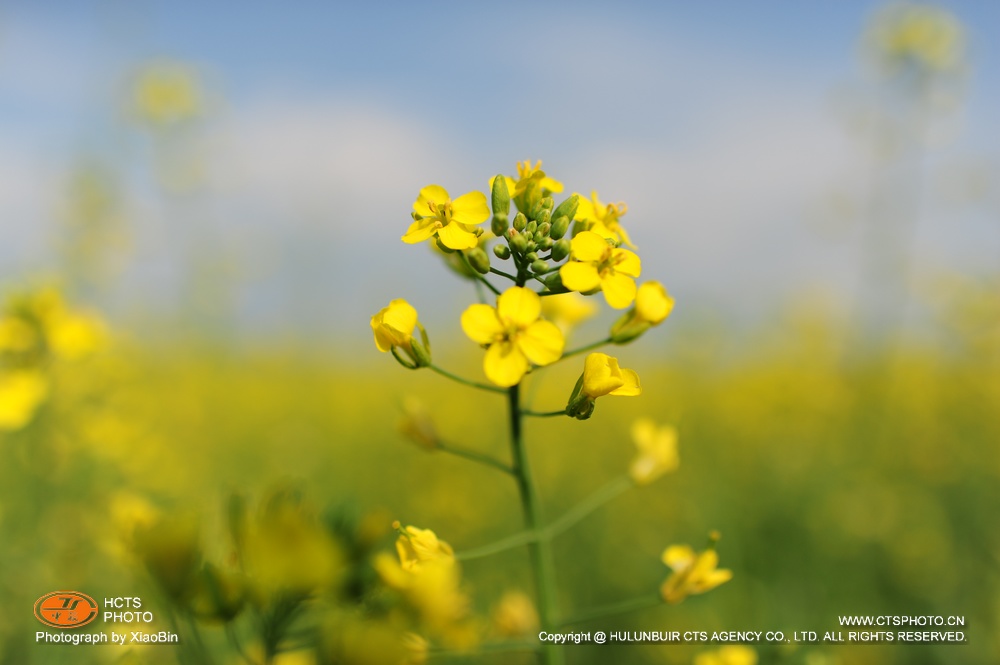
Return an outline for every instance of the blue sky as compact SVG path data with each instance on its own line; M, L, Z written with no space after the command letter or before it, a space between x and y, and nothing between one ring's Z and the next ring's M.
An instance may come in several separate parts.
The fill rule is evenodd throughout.
M680 298L738 314L766 311L801 288L816 286L845 294L857 289L857 231L848 223L830 233L830 202L864 197L867 151L849 129L863 92L872 86L857 54L861 32L880 2L553 3L242 3L116 2L11 2L0 8L0 173L7 184L0 196L0 279L7 280L51 265L51 218L67 175L85 157L111 163L125 185L134 224L133 257L115 302L170 302L181 297L185 259L194 247L224 253L239 277L238 309L259 320L299 319L306 326L332 323L315 312L332 299L347 320L361 320L392 297L427 298L425 285L443 280L432 256L398 242L418 188L433 181L459 193L479 187L496 171L512 172L517 159L538 159L572 191L598 190L604 199L629 202L628 224L644 258L646 276L662 280ZM149 186L150 140L121 117L122 90L130 74L145 63L162 57L196 66L211 91L212 111L183 148L201 163L207 179L196 196L170 197ZM970 71L963 108L942 118L928 162L928 173L997 168L1000 141L989 120L1000 116L997 80L1000 52L985 30L1000 23L1000 3L944 3L968 27ZM1000 250L995 197L957 211L928 184L917 245L928 270L987 270ZM428 308L455 309L446 300L460 292L445 288ZM330 287L361 271L370 274L347 289Z

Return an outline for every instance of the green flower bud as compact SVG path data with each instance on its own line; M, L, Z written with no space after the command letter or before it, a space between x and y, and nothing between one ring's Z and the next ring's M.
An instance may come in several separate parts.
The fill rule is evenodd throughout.
M506 181L506 177L502 175L498 175L493 179L492 193L492 208L495 216L502 216L506 219L510 209L510 196Z
M498 236L502 236L508 228L509 221L507 215L503 214L497 214L492 218L491 225L491 229L494 235Z
M535 252L537 247L536 243L532 240L527 240L527 246L526 251L530 253L531 252Z
M547 196L542 198L540 202L541 207L545 210L551 211L554 206L554 200L551 196Z
M554 271L545 278L544 282L549 291L555 293L564 293L568 291L562 283L559 271Z
M507 260L510 256L510 248L506 245L498 244L493 247L494 254L500 259L503 260Z
M540 214L535 218L539 225L544 224L549 224L551 217L551 211L543 209Z
M527 225L527 220L524 214L519 211L515 216L513 223L513 228L519 232L525 229L526 223Z
M544 222L540 222L537 230L544 236L548 236L551 230L551 224L548 220Z
M510 238L509 242L511 250L520 254L527 252L527 238L522 234L518 233Z
M569 227L570 219L565 216L557 216L552 223L551 229L549 233L549 236L557 240L561 239L566 233Z
M615 344L621 345L632 341L639 337L649 329L653 324L636 315L636 310L633 308L620 317L612 327L610 333L610 339Z
M422 342L412 338L411 343L412 354L416 367L428 367L431 363L431 355L429 345L425 346Z
M538 226L536 221L528 221L525 227L525 232L529 234L534 234Z
M540 242L538 243L539 247L543 250L548 250L552 248L555 242L549 237L547 236L542 238Z
M525 254L525 260L529 262L532 262L537 260L537 255L535 252L529 251L529 252Z
M545 237L540 231L536 231L533 236L533 240L536 244L540 244L541 242Z
M571 249L571 241L567 238L562 238L553 244L551 251L551 258L556 261L560 261L569 256Z
M552 213L552 218L555 219L564 216L571 220L576 214L579 202L579 195L574 194L559 205Z
M549 267L548 263L543 260L539 259L532 262L530 266L532 271L537 274L543 274L548 271Z
M465 256L469 263L479 274L488 274L490 269L490 264L488 256L482 248L477 247L465 252Z

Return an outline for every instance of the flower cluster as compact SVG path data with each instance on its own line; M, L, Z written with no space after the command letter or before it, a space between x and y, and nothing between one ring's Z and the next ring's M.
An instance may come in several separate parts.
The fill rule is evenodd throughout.
M631 430L637 453L626 473L596 495L547 525L541 523L521 426L525 417L569 416L583 421L592 417L599 397L641 395L640 375L597 347L628 344L667 319L675 303L661 282L639 282L643 265L621 220L628 208L624 202L604 204L594 191L588 200L575 193L556 203L565 186L542 171L540 162L519 162L516 177L501 174L489 179L489 195L473 191L454 199L439 185L424 186L413 205L412 220L401 240L408 244L429 243L455 273L474 282L480 301L464 308L459 323L464 334L483 349L482 370L488 383L463 378L435 364L428 335L412 305L397 298L370 319L377 350L390 353L407 369L426 368L473 388L507 395L512 460L511 464L466 446L453 444L439 433L426 407L419 401L407 399L400 431L426 451L451 454L504 471L517 479L527 532L465 553L466 557L486 556L519 545L528 545L535 570L537 607L525 594L513 591L500 600L494 614L493 635L512 637L554 627L555 595L548 540L624 490L647 485L678 468L677 429L646 419L637 420ZM395 590L418 617L426 635L456 646L467 636L469 600L461 590L459 556L430 530L397 524L397 557L382 555L375 566L384 584ZM675 572L661 587L662 601L673 604L729 580L730 571L718 570L714 545L698 555L685 546L669 547L662 558ZM524 403L520 387L528 375L578 354L585 354L582 370L563 407L552 411L535 411ZM574 326L596 314L598 307L590 298L597 295L614 310L623 310L603 340L568 350L566 340ZM542 649L542 662L551 662L549 651ZM499 288L497 279L510 282ZM489 220L489 232L481 227Z

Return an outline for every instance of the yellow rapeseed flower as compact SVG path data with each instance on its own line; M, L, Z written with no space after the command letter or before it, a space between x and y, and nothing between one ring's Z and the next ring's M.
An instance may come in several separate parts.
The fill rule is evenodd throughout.
M605 204L598 198L596 190L592 192L590 201L580 195L577 209L574 219L585 224L585 230L592 231L603 237L622 242L629 247L635 248L625 230L618 220L627 213L627 205L623 202Z
M428 562L438 562L451 564L455 562L454 551L448 543L437 538L436 534L431 529L422 529L412 526L403 528L396 542L396 547L401 566L405 571L416 572L422 569L423 565Z
M673 298L659 282L651 281L640 285L636 293L635 305L612 326L610 333L612 341L617 344L624 344L637 338L651 327L657 325L667 318L674 308L675 302Z
M516 286L510 288L498 297L496 308L481 304L473 304L462 314L461 323L464 332L474 341L488 347L484 362L484 370L487 377L498 386L509 387L520 382L532 363L541 366L551 364L560 358L564 347L564 338L559 328L549 321L540 320L541 299L533 290Z
M539 617L534 603L531 598L521 591L507 591L501 598L493 610L492 621L495 632L502 637L520 637L530 635L536 632L539 626Z
M18 430L30 423L40 405L44 402L48 395L49 385L42 373L35 370L18 370L7 372L0 372L0 431L7 430Z
M637 485L649 484L664 474L676 470L680 464L677 447L678 437L676 429L669 425L659 426L650 418L641 418L634 422L631 429L632 438L638 452L631 464L629 471L630 476Z
M376 345L380 352L388 352L394 347L400 347L406 350L410 349L412 334L417 325L418 319L417 312L405 299L393 299L388 306L380 310L376 315L372 317L370 322L374 335Z
M165 125L190 119L198 115L202 107L202 95L196 75L191 69L176 63L159 63L147 67L137 77L132 91L133 97L132 101L134 109L141 119L155 125Z
M533 167L530 160L523 161L516 164L519 177L513 189L510 190L513 197L524 191L528 182L534 178L539 180L540 187L553 193L559 193L563 191L563 184L547 176L541 169L542 162L539 159Z
M718 569L718 555L713 546L697 554L689 545L673 545L665 549L661 559L674 572L661 586L661 595L667 603L678 604L688 596L704 593L732 579L732 571L725 569Z
M478 192L471 192L463 195L453 201L443 187L436 185L430 185L423 188L413 205L414 221L402 237L403 242L410 244L420 243L435 235L445 247L454 250L472 249L478 245L478 237L475 227L488 219L491 215L485 194Z
M873 32L874 43L880 54L892 64L902 61L911 60L931 71L945 71L956 68L960 64L963 50L963 33L962 26L953 15L943 10L927 6L912 5L893 7L882 14L876 22Z
M581 394L591 400L605 395L636 396L641 394L641 387L638 375L634 370L620 368L617 359L602 353L596 352L588 355L585 361L585 366L582 381Z
M631 251L613 247L600 235L591 231L583 231L573 238L571 244L571 261L562 266L559 272L563 285L569 290L583 292L603 291L607 304L616 309L624 309L634 301L636 294L635 278L639 277L641 270L641 263L639 257Z

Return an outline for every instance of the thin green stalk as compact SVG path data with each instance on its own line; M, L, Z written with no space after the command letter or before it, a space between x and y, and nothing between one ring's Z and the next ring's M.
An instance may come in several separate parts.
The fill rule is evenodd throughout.
M513 474L514 471L512 467L500 461L488 456L475 451L444 444L439 442L436 449L453 455L459 457L498 469L508 474Z
M533 531L524 531L504 538L489 544L480 547L467 550L456 553L456 559L463 561L481 558L502 552L538 540L539 534Z
M537 417L550 417L561 416L566 415L566 411L564 407L564 409L554 411L546 412L540 412L524 409L523 408L521 412L523 415Z
M465 265L468 267L473 277L482 283L496 295L500 295L501 292L495 287L481 274L476 270L472 266L464 252L459 252Z
M499 393L507 392L502 388L486 384L475 382L458 376L441 368L436 365L432 364L427 366L435 372L455 381L462 384L479 389Z
M626 614L662 605L664 601L659 594L652 595L648 594L620 602L600 606L579 612L560 621L555 627L562 628L575 624Z
M563 353L563 354L557 361L592 350L599 347L612 342L612 339L609 337Z
M543 531L542 538L551 539L565 531L596 510L634 486L628 476L622 476L613 480L579 503L546 527Z
M519 384L508 388L512 456L514 461L515 477L517 481L526 525L529 532L536 533L541 527L541 518L538 498L532 479L527 452L524 445L522 428L523 416L520 406ZM549 543L543 540L535 539L529 542L529 553L536 580L541 629L548 630L553 626L556 609L556 592L553 563ZM547 644L541 651L542 663L546 665L560 665L563 661L563 650Z
M499 270L495 268L491 267L490 270L491 273L504 277L512 281L516 281L516 277L506 272Z

